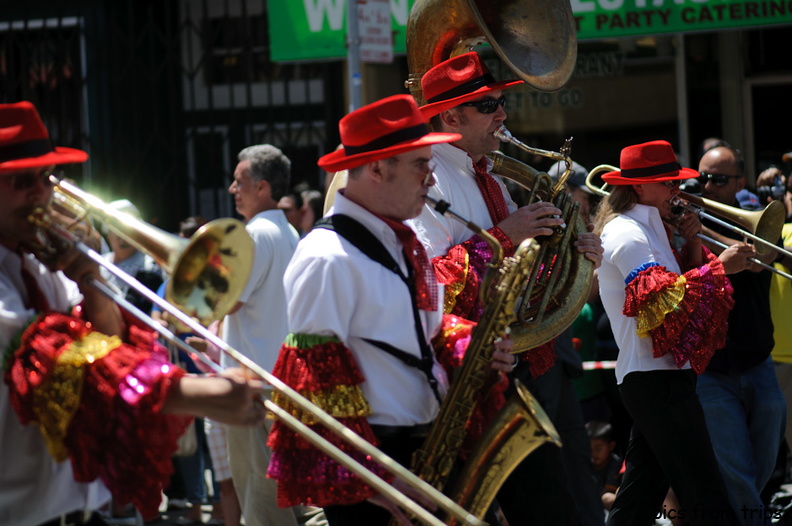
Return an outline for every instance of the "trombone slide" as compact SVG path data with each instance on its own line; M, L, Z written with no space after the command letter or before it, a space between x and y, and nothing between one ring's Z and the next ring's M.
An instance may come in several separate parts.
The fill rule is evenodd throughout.
M382 452L270 373L229 345L202 325L109 261L78 239L75 235L51 223L47 226L64 240L70 243L85 256L108 270L147 299L167 312L200 336L214 344L230 357L260 377L301 409L314 415L319 422L364 454L372 458L389 472L429 498L440 508L464 524L472 526L486 526L486 524ZM325 440L304 424L287 413L270 400L264 400L264 405L288 426L305 437L317 448L349 469L371 486L414 515L425 524L441 526L445 523L374 473L368 470L340 448ZM92 278L93 283L100 292L107 294L121 305L126 301L104 284ZM185 343L187 352L202 357L199 352ZM143 322L150 326L157 323L145 315ZM164 332L154 328L162 334L171 333L162 326ZM140 309L131 309L131 313L138 315Z

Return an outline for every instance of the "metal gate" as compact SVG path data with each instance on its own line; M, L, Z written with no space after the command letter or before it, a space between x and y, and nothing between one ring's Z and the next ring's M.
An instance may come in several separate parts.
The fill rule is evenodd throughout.
M106 200L126 198L140 207L145 219L172 230L183 217L198 214L210 219L234 214L227 191L239 149L264 141L281 148L292 161L294 185L302 181L321 189L323 173L315 166L318 157L338 145L337 123L344 111L343 74L338 62L287 64L270 63L266 4L265 0L99 0L32 4L26 7L3 7L0 22L0 102L31 101L37 105L56 144L86 149L92 157L86 165L69 167L65 174Z

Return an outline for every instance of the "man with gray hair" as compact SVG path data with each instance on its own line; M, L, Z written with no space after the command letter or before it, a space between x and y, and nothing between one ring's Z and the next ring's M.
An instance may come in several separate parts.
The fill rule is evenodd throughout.
M290 185L291 162L278 148L266 144L247 147L238 154L238 161L229 190L233 196L236 210L244 219L255 246L254 262L250 276L236 306L223 321L223 338L233 347L268 371L272 370L281 344L288 333L288 325L283 275L299 240L298 233L289 223L283 211L277 208L278 201L286 194ZM308 517L321 514L321 510L309 510L299 507L280 509L276 503L276 483L265 476L271 453L266 445L270 422L240 432L228 427L228 448L232 477L247 526L290 526L305 523ZM309 524L321 524L316 516Z

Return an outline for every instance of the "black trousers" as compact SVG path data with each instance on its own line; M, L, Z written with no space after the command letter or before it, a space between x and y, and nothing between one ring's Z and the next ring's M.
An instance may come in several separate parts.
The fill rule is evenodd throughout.
M594 509L586 514L590 525L596 519L602 525L604 514L594 482L590 464L590 444L583 425L580 404L574 392L571 382L564 370L564 364L559 360L548 372L537 378L532 378L526 364L521 362L513 373L526 386L542 407L561 435L566 452L554 444L544 443L528 455L507 478L497 494L497 500L509 525L552 526L578 526L585 524L580 509ZM575 455L570 449L584 450L582 461L565 470L565 462L572 460ZM579 487L585 484L590 485L590 492L581 491L577 500L572 492L572 487ZM567 471L575 474L577 480L570 482ZM581 445L579 437L581 431L583 436ZM507 397L513 388L511 384ZM593 499L593 504L586 506Z
M680 510L673 510L673 515L688 519L690 525L737 525L739 521L730 505L705 423L703 411L695 391L696 377L693 371L661 370L645 372L634 372L627 375L619 388L625 407L634 420L626 456L626 471L607 522L607 526L651 526L658 514L665 512L669 519L672 510L663 510L662 505L669 487L673 487L680 504Z

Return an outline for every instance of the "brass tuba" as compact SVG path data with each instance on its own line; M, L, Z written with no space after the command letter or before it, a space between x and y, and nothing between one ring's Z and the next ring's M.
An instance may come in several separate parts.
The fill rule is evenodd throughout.
M421 76L438 63L468 51L480 43L487 42L503 63L519 78L535 89L549 91L560 89L569 79L574 69L577 51L575 26L570 4L564 0L417 0L411 9L406 32L406 40L409 76L405 83L420 105L424 102L420 85ZM518 307L517 321L511 327L516 352L522 352L552 340L573 322L585 303L592 279L593 265L573 248L572 243L579 234L586 232L586 226L577 217L577 207L567 195L561 182L554 185L548 175L497 151L487 155L496 163L492 172L512 180L529 191L531 196L527 204L539 200L552 202L562 210L568 228L542 241L542 250L532 276L523 287L523 298ZM571 162L568 143L560 154L531 148L531 153ZM527 149L504 128L498 138Z
M416 0L410 12L406 33L406 46L410 73L405 83L419 104L423 104L420 79L424 73L440 62L466 52L481 43L488 42L500 59L511 71L530 86L543 91L559 90L568 80L573 72L577 54L575 25L570 3L562 0Z

